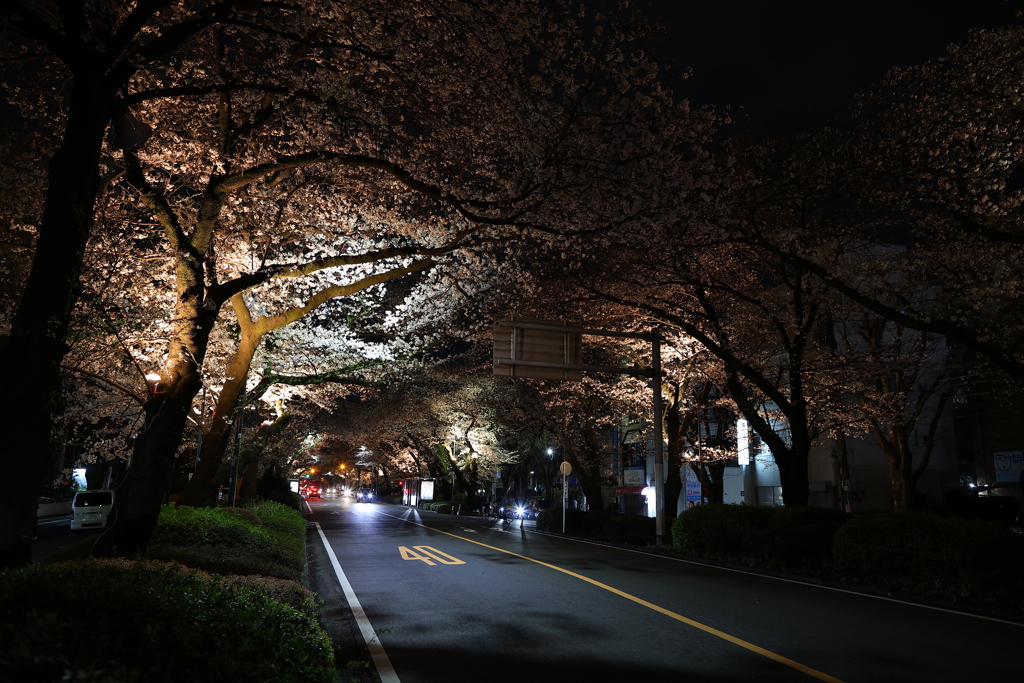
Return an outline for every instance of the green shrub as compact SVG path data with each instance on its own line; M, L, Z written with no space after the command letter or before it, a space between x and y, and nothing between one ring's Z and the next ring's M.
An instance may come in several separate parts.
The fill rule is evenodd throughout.
M71 680L114 681L121 683L156 683L186 681L220 683L333 681L335 676L331 643L312 618L275 600L257 588L173 565L121 560L108 560L36 566L0 573L0 642L4 643L5 656L0 659L0 679L46 683Z
M593 510L582 513L578 520L574 527L575 532L579 535L597 540L603 540L604 527L610 516L618 513L608 510Z
M278 578L261 574L251 575L224 575L225 579L232 583L241 584L260 591L279 602L297 610L313 620L318 620L319 608L313 594L298 581Z
M993 522L941 516L927 513L898 512L856 516L836 533L833 549L833 558L838 576L844 580L883 589L917 594L955 602L996 605L1016 610L1024 609L1024 589L1019 578L1024 572L1024 538Z
M637 515L627 515L618 513L613 507L603 510L595 510L586 512L570 509L566 510L566 533L600 541L644 546L655 544L655 519ZM562 533L562 508L551 508L538 513L536 528L541 531Z
M175 560L187 566L212 572L246 574L263 573L280 578L295 579L301 577L304 564L304 521L301 534L282 505L271 509L282 512L282 517L267 517L260 526L254 525L229 508L214 509L181 507L164 505L146 555L152 559Z
M613 543L641 546L655 545L656 539L656 520L640 515L612 514L607 516L603 529L603 540Z
M844 511L832 508L810 507L776 507L768 509L772 512L769 518L768 527L774 529L815 526L823 524L833 525L837 528L851 519L851 515Z
M151 542L159 544L178 545L245 545L252 537L265 537L265 530L254 526L231 512L221 512L226 509L184 507L172 505L164 505L161 510L157 526L154 531Z
M797 570L816 575L821 575L826 572L831 562L833 540L839 526L834 524L820 523L792 527L772 528L760 533L757 538L759 548L751 548L747 555L751 564L774 569ZM755 552L760 549L760 560Z
M430 501L422 503L420 507L425 510L437 512L445 514L451 514L453 507L452 501Z
M256 499L246 504L246 509L255 513L262 524L268 529L277 530L304 540L306 533L306 521L297 510L278 502L264 499Z
M542 511L537 515L536 526L537 530L562 533L562 508L550 508ZM565 509L565 516L566 534L576 534L580 533L582 525L582 519L586 513L578 510L570 509Z
M672 527L673 545L683 553L703 558L777 569L792 569L820 575L826 572L832 556L832 544L836 531L851 518L847 513L828 508L794 508L715 504L695 506L677 517Z
M770 568L799 570L819 575L823 574L831 563L833 540L839 528L852 518L848 513L830 508L801 507L797 508L771 508L767 530L760 532L758 539L764 565ZM752 548L748 554L754 556L756 551Z
M150 544L146 552L147 559L169 562L177 562L187 567L213 573L243 575L259 574L271 577L296 581L301 579L303 574L303 565L280 552L262 552L258 549L249 549L237 547Z
M226 515L233 516L243 521L255 526L262 526L262 522L260 518L254 511L245 508L231 507L216 508L216 512L222 515Z
M761 506L733 505L713 503L696 506L677 516L671 530L674 548L685 554L710 559L731 561L756 562L760 560L761 552L760 536L768 527L773 508Z

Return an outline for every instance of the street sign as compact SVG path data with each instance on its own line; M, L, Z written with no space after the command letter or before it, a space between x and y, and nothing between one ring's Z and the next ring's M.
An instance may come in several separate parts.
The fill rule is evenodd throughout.
M559 469L560 473L564 476L570 474L572 471L572 466L568 461L564 461L560 464Z
M574 365L581 362L581 336L577 332L565 330L524 328L521 324L537 324L569 328L566 324L559 321L511 318L499 321L493 328L494 343L493 350L493 374L537 379L578 380L582 378L582 370L547 367L536 367L502 364L502 360Z

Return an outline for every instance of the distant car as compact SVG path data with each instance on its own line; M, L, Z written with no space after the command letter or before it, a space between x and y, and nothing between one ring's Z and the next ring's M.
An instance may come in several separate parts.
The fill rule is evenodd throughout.
M73 515L70 529L75 530L99 529L106 526L109 514L113 506L114 498L114 490L106 489L95 489L97 490L80 491L76 493L72 502Z
M314 483L310 483L300 487L300 494L306 498L321 498L322 492L320 485Z
M366 489L360 489L356 495L356 502L370 502L374 500L374 494L372 490Z

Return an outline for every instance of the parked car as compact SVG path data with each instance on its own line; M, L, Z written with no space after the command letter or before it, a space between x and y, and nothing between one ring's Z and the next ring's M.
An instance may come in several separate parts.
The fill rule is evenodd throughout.
M80 491L76 493L72 502L72 510L73 514L70 529L75 530L98 529L106 526L109 514L113 506L114 498L114 492L110 489L96 489L94 490Z

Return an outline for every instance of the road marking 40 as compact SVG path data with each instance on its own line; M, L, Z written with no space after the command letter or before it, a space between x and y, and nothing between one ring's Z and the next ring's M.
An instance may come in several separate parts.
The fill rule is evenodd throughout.
M428 546L415 546L411 549L404 546L399 546L399 551L403 560L419 560L431 566L435 566L435 561L447 565L454 565L465 564L465 562L445 553Z

